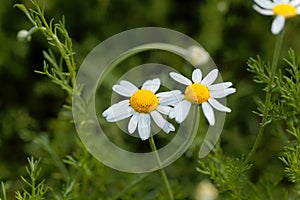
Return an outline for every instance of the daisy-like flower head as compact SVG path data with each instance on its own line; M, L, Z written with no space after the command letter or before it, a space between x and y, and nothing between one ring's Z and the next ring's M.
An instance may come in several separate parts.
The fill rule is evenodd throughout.
M300 14L300 0L272 0L274 1L268 0L254 0L255 4L256 3L253 7L256 11L263 15L265 15L269 16L274 15L276 16L274 20L273 21L271 28L271 32L274 34L278 34L283 28L285 24L285 20L289 18L295 17L295 16Z
M225 112L231 112L230 108L223 105L216 99L225 97L235 92L237 89L229 87L233 84L230 82L226 82L214 84L213 83L216 79L218 75L218 70L214 69L208 73L206 77L202 79L202 73L200 69L195 69L192 74L192 81L180 74L173 72L170 73L170 76L176 81L187 86L185 90L184 96L179 103L174 106L175 107L170 110L169 117L174 119L179 123L183 122L186 118L193 103L194 104L199 105L201 104L204 115L212 127L215 123L215 118L213 108L220 111Z
M171 108L169 105L172 105L178 102L183 96L179 90L175 90L166 92L156 93L160 86L160 79L157 78L152 80L148 80L143 84L141 89L139 89L129 81L123 80L118 84L113 86L113 90L120 95L129 98L112 105L112 106L105 110L102 114L108 122L114 122L119 121L123 119L131 117L128 124L128 131L131 135L137 128L140 137L143 141L149 138L151 133L151 120L150 115L157 126L161 128L164 132L168 133L175 130L175 128L173 125L163 118L162 114L168 115Z

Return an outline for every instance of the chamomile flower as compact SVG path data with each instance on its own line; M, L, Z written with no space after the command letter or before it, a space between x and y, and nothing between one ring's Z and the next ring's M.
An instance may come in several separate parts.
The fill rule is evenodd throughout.
M269 16L274 15L276 16L272 23L271 30L272 34L278 34L283 28L285 24L285 20L289 18L295 17L295 16L300 14L300 0L272 0L274 1L268 0L254 0L255 4L256 3L253 7L256 11L263 15L265 15Z
M130 118L128 125L128 131L130 134L134 133L137 128L139 135L142 140L149 139L151 132L151 117L156 124L156 125L162 129L165 133L168 133L175 130L175 127L165 119L163 117L161 114L169 115L168 114L171 108L169 105L177 103L183 96L179 90L174 90L166 92L156 93L160 86L160 79L157 78L152 80L148 80L143 84L141 89L138 89L135 85L128 81L123 80L118 84L113 86L113 90L120 95L129 98L112 105L101 114L105 117L108 122L114 122L119 121L126 118Z
M225 112L231 112L231 109L223 105L216 99L225 97L235 92L235 88L229 88L232 86L232 82L227 82L212 84L216 79L218 75L218 70L214 69L208 73L206 77L202 79L202 73L200 69L195 69L192 74L192 81L180 74L173 72L170 73L170 76L176 81L187 86L184 95L179 103L174 106L170 111L169 116L172 120L173 117L179 123L183 122L187 117L189 112L192 105L199 105L201 104L204 115L212 127L215 123L215 118L213 108L220 111Z

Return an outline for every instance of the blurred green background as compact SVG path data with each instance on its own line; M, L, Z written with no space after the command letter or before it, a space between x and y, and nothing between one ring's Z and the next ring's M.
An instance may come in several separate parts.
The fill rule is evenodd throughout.
M227 98L228 105L233 111L227 115L225 127L221 137L221 144L224 154L232 156L247 154L253 142L258 129L259 118L251 112L256 109L255 100L263 97L262 86L252 82L252 75L247 70L246 63L249 57L255 57L259 55L266 61L271 60L276 38L270 31L272 18L257 14L252 8L253 1L235 0L192 0L188 1L172 0L148 0L142 1L132 0L45 0L40 3L44 6L47 19L54 17L56 21L65 16L66 26L73 41L76 61L79 66L87 54L102 41L113 35L129 29L151 26L168 28L184 33L197 41L208 51L218 67L225 81L231 81L237 89L237 93ZM30 29L31 25L21 11L13 8L13 4L20 3L31 6L30 1L1 0L0 13L0 110L0 180L5 182L11 197L15 192L24 186L19 175L26 175L25 168L28 156L41 157L42 167L42 174L47 180L47 184L59 191L67 181L64 177L75 175L76 170L67 165L63 161L67 155L75 155L80 154L89 167L91 198L101 194L108 196L112 195L126 185L133 175L129 175L107 168L84 152L79 139L72 123L71 112L61 107L68 101L65 93L47 78L34 72L34 70L42 70L43 60L42 50L47 49L47 44L42 35L38 33L34 35L30 43L17 42L16 35L20 29ZM193 145L191 149L177 161L167 168L167 172L173 181L174 187L182 191L182 198L192 198L194 186L205 177L196 172L198 145ZM256 164L254 173L263 173L261 169L269 171L283 167L277 158L279 152L282 148L282 143L277 137L269 133L263 140L255 160ZM296 18L288 22L281 56L286 57L288 48L293 48L298 56L300 48L299 31L300 20ZM153 175L150 181L152 185L161 185L159 175ZM150 195L153 188L145 186ZM137 190L135 195L139 196L139 190ZM80 176L75 178L80 182ZM97 191L92 190L97 187Z

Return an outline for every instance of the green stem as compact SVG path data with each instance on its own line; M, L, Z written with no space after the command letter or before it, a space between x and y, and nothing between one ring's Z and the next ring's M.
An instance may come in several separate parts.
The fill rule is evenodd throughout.
M1 182L2 191L3 195L2 193L3 197L3 200L7 200L6 195L6 191L5 186L3 182Z
M174 200L173 193L168 180L165 170L162 168L159 170L166 187L166 189L167 189L170 200ZM155 152L156 158L158 162L159 166L161 166L161 162L157 150L153 136L152 135L149 139L150 146L152 151Z
M279 35L278 35L274 52L273 57L270 73L270 78L268 83L267 88L264 107L263 115L259 131L254 144L252 148L245 161L245 163L249 162L252 157L255 153L259 145L264 132L265 128L268 123L268 116L271 103L272 90L274 82L274 79L277 67L280 50L283 38L284 32L284 30L283 29Z
M71 83L73 87L75 86L75 82L76 74L75 75L76 64L75 64L73 56L71 40L69 41L68 41L70 45L70 52L68 52L68 49L64 48L63 44L60 41L56 35L53 31L51 26L49 25L44 16L44 13L39 6L38 2L34 2L34 4L36 8L39 15L40 19L44 26L44 27L45 28L41 27L44 32L45 30L46 37L47 35L50 39L51 37L51 41L54 41L55 46L59 51L64 59L67 67L70 74L71 79ZM67 34L66 39L70 39L69 38Z

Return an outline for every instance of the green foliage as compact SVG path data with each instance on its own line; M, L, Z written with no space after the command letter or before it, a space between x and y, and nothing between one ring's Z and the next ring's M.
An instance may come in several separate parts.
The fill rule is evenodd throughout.
M288 127L297 127L298 117L300 112L299 107L300 94L299 89L300 89L299 82L300 77L299 72L299 68L294 51L290 49L289 54L290 59L284 59L288 66L281 69L275 74L275 81L272 86L272 90L273 96L271 108L271 114L270 118L277 119L281 119L286 121ZM259 57L256 59L250 58L248 62L249 70L250 72L254 73L254 81L258 83L268 84L270 80L270 64L265 64ZM264 104L261 102L259 102L259 107L258 109L260 113L261 117L264 109Z
M64 0L42 1L37 0L27 1L14 5L19 9L13 9L13 0L2 0L0 10L0 79L3 87L0 88L1 99L0 128L0 159L1 199L87 199L113 199L169 199L159 174L129 174L118 172L103 165L90 155L77 137L70 110L72 92L75 86L75 79L77 67L94 46L110 36L128 29L146 26L160 26L180 31L189 35L198 40L211 54L218 66L224 79L233 82L238 93L227 100L232 111L227 117L225 127L220 144L208 157L199 161L196 173L197 154L202 137L197 138L191 149L177 161L166 169L167 174L176 199L193 199L195 186L206 177L210 178L219 190L219 199L300 199L300 163L300 71L296 53L300 51L299 28L297 20L289 21L283 49L284 56L291 45L295 50L289 50L288 59L280 60L278 67L274 74L274 80L270 86L272 63L263 61L263 57L270 57L274 48L274 38L269 31L270 19L259 15L252 10L252 1L213 0L180 2L167 0L155 1L137 1L133 3L129 0L73 1ZM256 154L249 161L244 155L252 145L259 126L266 128ZM128 69L125 65L109 75L106 91L111 91L110 85ZM254 82L261 85L252 84L252 76L246 72L245 61L248 57L259 53L258 57L248 59L248 71L254 75ZM257 100L258 106L255 117L250 114L253 99ZM264 116L266 105L263 100L266 93L270 93L270 103ZM36 161L32 157L28 159L29 167L24 168L28 154L42 159ZM142 64L141 59L135 58L127 62L136 65ZM124 144L138 148L141 147L124 140ZM177 59L170 59L170 64L179 65ZM263 124L257 121L262 117L267 118ZM106 101L109 95L99 94ZM185 72L191 71L188 67L182 67ZM62 104L66 104L67 109L61 109ZM28 30L17 31L24 28ZM61 19L57 21L53 17Z
M300 75L300 71L299 64L296 58L294 51L290 49L289 54L289 59L284 59L287 65L282 72L279 73L279 77L277 83L279 94L279 99L277 104L276 111L277 116L281 118L284 122L286 127L286 134L289 134L291 139L289 141L289 145L285 146L284 151L280 159L286 166L284 171L289 180L297 185L296 186L299 190L300 180L300 163L299 159L300 153L300 139L299 134L300 126L300 122L299 118L300 114Z
M299 144L292 144L289 146L285 147L285 150L283 154L280 158L280 159L286 166L285 171L286 175L291 182L296 183L299 187L300 181L300 163L299 159L300 155L300 148Z
M259 56L257 56L257 59L251 58L249 59L247 64L249 65L248 71L252 72L254 75L254 82L267 85L266 86L263 90L271 93L274 88L274 86L271 87L271 91L268 91L268 86L267 86L270 81L271 68L271 64L269 63L267 64L263 62ZM257 103L258 107L258 111L254 111L254 113L261 117L265 116L264 115L265 108L265 104L260 100L258 100ZM272 121L272 117L267 113L268 116L266 117L267 119L265 124L260 124L264 126L266 125ZM274 105L270 105L270 107L274 107Z
M76 68L73 49L72 41L65 27L65 18L63 17L58 23L54 23L54 18L48 23L44 15L44 9L40 8L40 0L33 0L30 2L34 5L34 9L28 9L22 4L16 4L15 7L19 8L27 17L34 26L31 30L37 30L42 32L47 40L48 44L59 52L59 58L57 59L55 55L51 49L47 50L49 52L43 51L44 59L45 57L44 66L44 71L36 71L39 73L44 74L50 78L53 82L60 86L71 96L75 82ZM30 38L29 31L28 35L23 36L29 38ZM51 68L48 68L50 64Z
M266 94L265 101L258 100L258 111L254 111L262 120L257 138L247 159L230 158L223 155L221 149L219 149L205 159L200 161L200 167L196 169L201 173L209 176L219 188L222 196L232 199L274 199L275 195L277 199L288 198L295 199L299 198L300 164L299 160L300 154L300 147L299 132L300 128L299 123L300 81L300 73L298 61L293 50L289 50L289 59L284 59L286 65L282 66L281 63L276 71L277 63L270 63L266 64L258 55L256 59L252 58L248 59L248 70L254 74L254 82L265 85L263 89ZM249 176L251 165L249 161L256 151L266 127L269 134L272 133L282 140L280 149L285 149L279 158L285 165L283 173L272 176L268 173L260 177L256 177L257 182L252 182ZM290 192L278 189L283 179L282 175L286 176L290 182L294 183L292 192Z
M249 59L247 64L248 64L249 67L248 70L249 71L252 73L254 73L254 82L259 83L266 84L269 82L270 78L270 63L267 64L263 62L259 56L257 56L257 59L251 58Z
M38 182L41 170L40 168L39 170L39 164L40 160L34 160L33 156L32 158L28 158L29 168L27 167L26 166L26 170L29 176L29 180L28 180L22 176L21 177L21 178L28 187L29 185L29 189L23 189L23 191L22 192L18 191L16 193L16 199L21 200L41 200L45 199L45 195L48 189L48 187L44 185L45 180Z
M299 135L300 123L299 119L300 113L300 71L298 62L294 51L290 49L289 54L289 59L284 59L287 64L282 71L279 72L278 78L276 84L276 88L278 88L279 98L276 109L276 113L279 113L278 117L285 121L288 131L292 135L299 141Z
M205 160L199 160L199 166L197 169L198 172L208 175L210 179L214 181L214 182L218 187L220 192L226 196L231 199L249 199L251 196L254 200L255 194L250 189L251 184L247 175L247 173L250 169L251 165L244 162L246 159L232 158L224 156L221 149L215 149L213 154L209 155Z
M287 141L284 142L288 144L284 148L284 153L280 158L287 166L285 170L287 176L291 182L299 182L298 176L299 172L299 135L300 125L299 121L300 111L299 107L300 97L300 74L299 65L294 51L290 49L289 54L289 59L284 59L286 65L282 67L278 71L275 76L275 81L272 92L273 95L270 114L269 118L272 119L281 120L277 123L282 127L287 130L280 132ZM268 78L270 71L267 65L262 64L259 58L256 60L254 59L250 59L249 64L251 72L255 73L256 78L257 82L263 83L267 84L269 80ZM263 108L263 104L260 102L261 108L258 110L262 113Z

